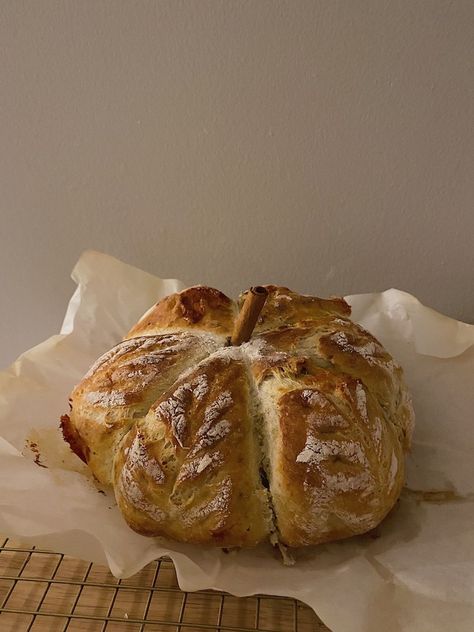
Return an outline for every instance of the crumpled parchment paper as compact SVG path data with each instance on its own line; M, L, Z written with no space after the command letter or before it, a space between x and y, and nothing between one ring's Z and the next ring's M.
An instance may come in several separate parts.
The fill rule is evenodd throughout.
M174 560L180 585L185 590L217 588L241 596L259 593L292 596L309 604L333 632L433 632L449 630L472 632L474 623L474 326L452 320L422 305L415 297L397 290L346 297L353 309L353 319L371 331L403 365L412 394L417 418L413 449L408 461L407 488L397 506L375 533L298 552L296 566L284 567L270 546L228 554L217 550L141 537L130 530L117 511L112 493L98 491L87 470L62 442L58 426L59 416L68 410L67 399L72 388L98 356L118 342L133 322L159 298L184 287L179 281L160 279L98 252L85 252L72 272L78 286L68 307L61 333L21 355L9 369L0 374L0 533L95 562L106 563L117 577L129 576L154 559L167 554Z

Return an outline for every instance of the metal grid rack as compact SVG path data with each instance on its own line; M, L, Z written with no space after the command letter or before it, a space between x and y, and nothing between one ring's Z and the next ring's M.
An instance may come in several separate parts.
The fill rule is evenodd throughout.
M329 632L309 607L293 599L262 595L244 598L237 598L222 592L207 590L191 593L181 591L177 583L174 567L170 559L162 559L151 563L131 578L124 580L115 579L106 567L45 550L23 547L17 542L0 537L0 632L261 632Z

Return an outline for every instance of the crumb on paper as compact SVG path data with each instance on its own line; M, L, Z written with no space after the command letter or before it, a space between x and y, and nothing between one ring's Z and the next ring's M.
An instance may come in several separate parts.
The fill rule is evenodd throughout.
M36 428L34 427L29 429L24 441L23 455L28 458L32 454L37 465L47 468L54 472L58 470L68 470L77 472L89 476L87 467L70 449L58 427L44 428Z
M124 618L127 619L129 618L129 616L127 612L124 613Z
M278 546L281 555L283 560L283 565L286 566L294 566L296 562L295 558L289 553L288 547L279 542L277 546Z
M240 551L241 547L226 547L221 549L224 554L228 555L232 555L237 553Z
M40 461L41 456L38 445L37 443L28 439L25 442L25 447L29 449L34 455L34 462L39 466L47 469L47 466L43 463Z
M292 554L289 551L288 547L279 541L277 533L273 532L270 536L270 543L272 544L273 548L278 550L282 560L284 566L291 566L295 565L296 561Z

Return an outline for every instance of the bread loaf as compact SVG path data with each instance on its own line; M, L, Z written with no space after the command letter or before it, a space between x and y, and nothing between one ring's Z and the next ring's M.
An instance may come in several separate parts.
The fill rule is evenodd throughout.
M243 296L236 303L217 290L206 287L193 287L163 299L141 318L124 340L98 360L71 394L71 412L62 419L64 436L78 456L84 460L101 483L112 485L125 520L137 533L223 547L253 546L269 538L291 547L316 544L359 534L375 527L392 508L400 493L404 478L404 452L409 448L413 425L413 412L400 367L373 336L349 319L350 308L343 299L323 299L300 295L282 287L267 286L268 298L250 341L239 346L228 345Z

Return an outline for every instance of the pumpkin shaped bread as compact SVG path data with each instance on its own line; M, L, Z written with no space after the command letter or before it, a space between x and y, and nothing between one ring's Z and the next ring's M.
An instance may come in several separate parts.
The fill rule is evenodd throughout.
M245 292L236 303L217 290L199 285L169 296L150 309L119 344L98 359L72 393L70 414L62 417L63 434L76 454L86 462L99 482L113 486L120 511L131 528L141 534L221 547L253 546L267 539L293 547L316 544L363 533L375 527L396 503L404 481L404 453L409 447L413 424L413 412L400 367L372 335L349 319L350 308L343 299L324 299L296 294L284 287L266 286L268 296L250 340L236 347L229 343Z

